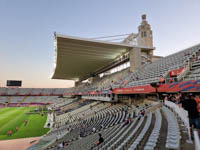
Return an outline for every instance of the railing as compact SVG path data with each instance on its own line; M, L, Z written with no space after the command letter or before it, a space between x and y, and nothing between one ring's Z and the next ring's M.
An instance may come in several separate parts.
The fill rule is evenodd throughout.
M182 72L177 78L178 81L181 81L185 76L186 75L189 73L190 69L190 64L188 64L184 69Z
M165 78L165 83L170 83L177 82L178 78L177 80L177 77L173 77L169 78Z
M44 150L57 141L55 139L46 144L41 146L41 147L34 148L33 146L33 150L39 149L40 150ZM32 150L31 148L30 150ZM29 149L28 148L28 150L29 150Z
M169 72L172 71L170 69L163 74L163 78L167 78L169 76Z
M200 150L200 141L198 133L198 131L194 130L193 132L194 136L195 148L195 150Z
M111 101L112 99L112 97L105 96L107 97L101 96L82 96L82 98L87 99L97 100L106 101Z
M169 101L165 101L165 105L171 108L182 121L186 127L187 129L188 135L188 139L187 141L191 143L192 139L191 141L191 135L189 123L188 112L182 108L178 105L174 103Z
M190 70L190 69L189 65L185 67L181 74L176 77L173 77L165 78L165 83L169 83L178 82L182 80L183 79L184 80L185 79L185 75L187 75ZM170 72L169 70L168 74Z
M194 75L189 75L186 79L185 77L182 79L186 80L184 79L191 80L199 80L200 78L200 74L192 74Z
M144 79L145 80L132 81L127 84L127 86L133 86L146 85L154 82L158 82L159 81L159 77L154 77L156 78Z
M200 65L200 60L194 60L196 61L192 62L192 65L193 67L198 66Z

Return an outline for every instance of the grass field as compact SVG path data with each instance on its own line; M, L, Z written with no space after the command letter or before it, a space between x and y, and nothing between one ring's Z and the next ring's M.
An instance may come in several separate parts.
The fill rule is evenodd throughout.
M20 138L35 137L40 136L48 132L50 130L46 128L43 128L45 124L47 117L47 115L42 116L38 114L33 114L29 115L25 114L36 108L36 107L11 107L7 108L0 108L0 140L15 139ZM7 135L8 130L12 130L12 135L10 136ZM27 120L29 121L25 127L24 121ZM19 128L17 132L16 130L16 126L17 127Z

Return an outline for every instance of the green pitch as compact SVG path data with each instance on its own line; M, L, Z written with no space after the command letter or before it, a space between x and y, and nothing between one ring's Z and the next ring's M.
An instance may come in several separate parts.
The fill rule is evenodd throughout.
M8 108L0 108L0 140L14 139L21 138L34 137L41 136L48 132L50 130L44 127L47 117L47 115L42 116L38 114L33 114L29 115L25 114L36 108L37 107L13 107L15 108L10 107ZM12 135L10 136L7 135L8 131L9 130L13 131L12 132ZM24 120L28 120L28 122L26 126ZM18 131L16 131L16 127L18 127Z

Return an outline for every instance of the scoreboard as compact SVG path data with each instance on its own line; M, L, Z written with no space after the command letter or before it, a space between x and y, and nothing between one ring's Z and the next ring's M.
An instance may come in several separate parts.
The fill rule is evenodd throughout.
M7 86L11 86L20 87L22 86L22 81L16 80L7 80Z

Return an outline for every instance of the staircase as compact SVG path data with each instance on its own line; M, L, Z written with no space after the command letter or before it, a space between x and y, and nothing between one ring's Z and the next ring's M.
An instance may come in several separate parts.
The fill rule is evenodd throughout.
M189 67L187 72L182 78L182 80L200 80L200 49L196 51L192 56L191 58L190 56L189 63Z

